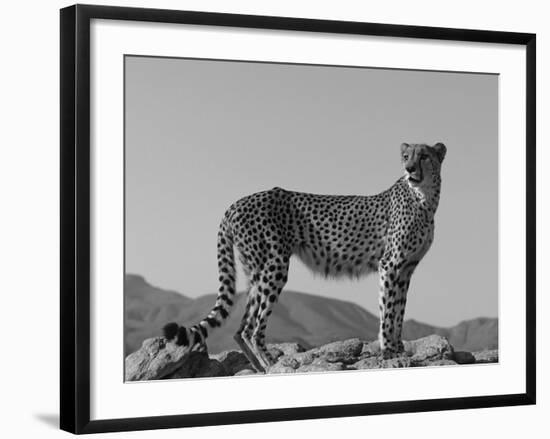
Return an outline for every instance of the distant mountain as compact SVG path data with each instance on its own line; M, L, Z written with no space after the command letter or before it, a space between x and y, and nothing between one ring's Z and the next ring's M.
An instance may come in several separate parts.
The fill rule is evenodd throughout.
M153 334L159 334L159 328L160 322L176 320L182 317L181 310L186 308L194 301L176 292L161 289L150 285L142 276L134 275L125 275L125 282L124 300L125 316L124 326L125 334L125 356L139 347L144 339L149 338Z
M485 349L498 349L498 319L492 318L482 317L464 321L452 327L448 328L441 328L425 324L412 319L405 321L403 330L405 339L412 340L434 334L440 335L446 337L453 346L458 350L473 351L477 351Z
M267 335L267 343L298 342L307 349L334 341L356 337L366 340L376 340L378 331L378 317L367 311L360 306L349 302L303 293L285 290L269 320ZM215 301L216 295L210 294L193 299L184 296L173 291L164 290L150 285L143 277L136 275L125 275L125 355L132 353L140 347L143 340L160 335L162 327L167 323L172 321L188 325L195 324L209 312ZM498 319L480 318L463 322L451 328L439 328L411 320L406 321L404 325L404 340L417 339L433 333L447 337L455 348L467 350L494 349L498 347ZM246 298L244 293L238 293L233 310L223 328L212 333L208 340L209 352L214 353L237 348L233 338L243 314Z

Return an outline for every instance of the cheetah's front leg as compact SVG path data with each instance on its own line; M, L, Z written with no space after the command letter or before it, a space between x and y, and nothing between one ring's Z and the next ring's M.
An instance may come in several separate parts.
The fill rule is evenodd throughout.
M407 293L409 281L408 280L404 280L399 282L397 286L397 297L394 303L394 339L396 346L396 350L399 354L405 350L402 339L402 331L407 297Z
M397 329L395 324L395 320L397 309L396 303L398 299L398 273L392 262L391 267L389 261L382 260L379 266L380 283L379 292L379 308L380 324L378 337L382 354L384 358L390 358L399 352L399 348L403 346L396 338Z
M400 269L397 274L396 291L396 299L394 305L394 339L397 346L397 352L403 352L404 348L402 340L402 332L405 310L409 286L414 271L419 262L413 259L406 262L404 260L400 265Z
M380 279L380 294L379 298L380 318L380 326L379 339L381 349L385 358L391 358L394 354L403 352L404 348L402 340L402 330L408 290L411 278L418 261L402 261L385 262L381 262L379 267Z

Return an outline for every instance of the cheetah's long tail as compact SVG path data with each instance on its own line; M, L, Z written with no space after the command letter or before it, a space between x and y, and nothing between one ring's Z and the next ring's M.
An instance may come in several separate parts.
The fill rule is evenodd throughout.
M217 245L218 255L218 265L220 286L216 301L214 306L208 315L197 324L187 328L176 323L170 323L164 326L163 330L165 338L169 340L175 339L176 344L184 346L188 346L190 350L196 346L205 346L205 341L210 331L216 327L220 327L228 316L234 302L236 277L235 262L233 243L233 237L226 217L224 217L219 228Z

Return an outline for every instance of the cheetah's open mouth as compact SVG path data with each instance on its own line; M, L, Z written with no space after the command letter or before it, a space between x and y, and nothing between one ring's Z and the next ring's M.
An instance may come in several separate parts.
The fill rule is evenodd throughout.
M418 172L420 173L409 174L408 176L408 180L413 183L416 184L421 183L423 179L423 175L422 172Z

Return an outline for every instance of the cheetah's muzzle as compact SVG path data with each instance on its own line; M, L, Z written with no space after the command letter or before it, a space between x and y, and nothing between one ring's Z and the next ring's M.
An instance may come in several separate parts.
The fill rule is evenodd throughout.
M415 184L418 184L422 182L423 180L423 172L421 168L419 167L416 171L408 174L408 180L411 182Z

